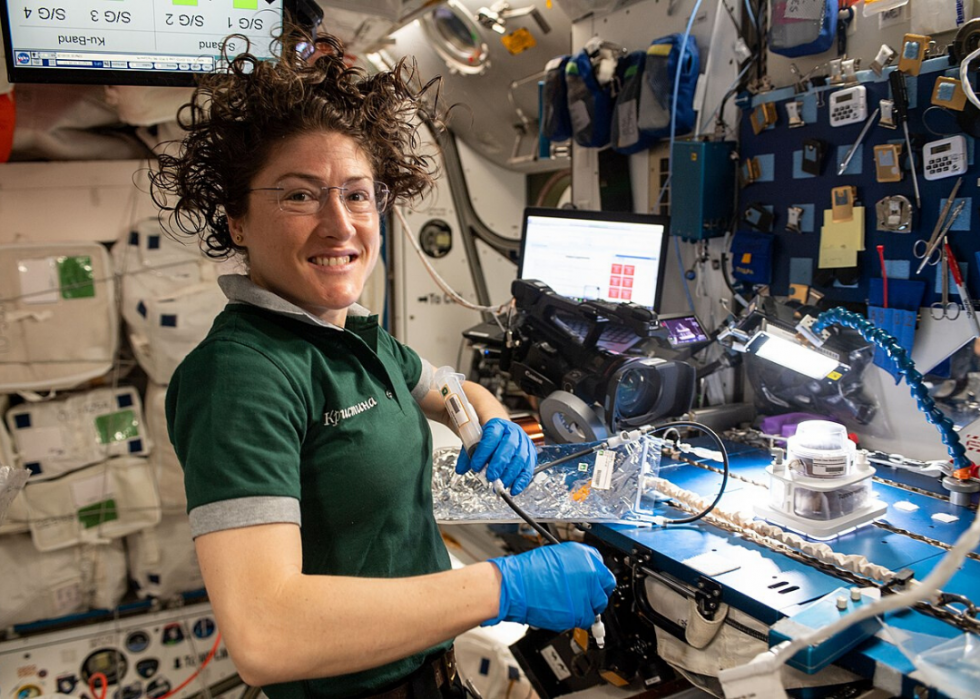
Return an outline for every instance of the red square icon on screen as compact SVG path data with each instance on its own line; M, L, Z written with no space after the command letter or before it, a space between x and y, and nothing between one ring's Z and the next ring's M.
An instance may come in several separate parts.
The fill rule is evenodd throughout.
M620 289L615 287L611 287L609 291L609 297L612 299L616 299L620 298Z
M634 279L631 277L622 277L622 286L626 288L632 288Z
M617 275L622 274L623 269L623 265L619 264L611 264L611 273Z
M621 286L622 284L622 278L618 276L612 276L610 279L610 285L616 287Z
M632 276L634 275L635 267L632 265L625 265L623 268L623 274L628 276Z
M625 288L621 290L620 298L627 301L631 300L631 296L632 292L631 289Z

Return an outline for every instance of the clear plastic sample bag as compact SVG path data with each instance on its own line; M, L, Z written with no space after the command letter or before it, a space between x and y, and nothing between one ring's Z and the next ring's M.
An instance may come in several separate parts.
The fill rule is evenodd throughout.
M537 474L530 485L514 499L532 518L540 521L611 522L635 520L643 491L642 484L659 475L661 441L647 436L615 448L599 450L543 470ZM454 479L458 448L442 448L434 452L432 481L435 518L439 523L493 523L521 521L511 508L472 472ZM538 467L587 448L588 444L544 446L538 452Z

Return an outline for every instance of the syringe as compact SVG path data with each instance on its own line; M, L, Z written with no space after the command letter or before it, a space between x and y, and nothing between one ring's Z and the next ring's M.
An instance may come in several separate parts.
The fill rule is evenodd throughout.
M433 385L443 398L446 410L457 432L463 443L463 448L471 458L482 437L483 431L475 410L462 389L462 382L464 375L457 373L450 367L444 366L437 370L433 379ZM491 485L497 493L504 488L503 483L498 479ZM485 470L476 474L482 481L487 482ZM454 486L459 477L456 473L451 480L449 484Z

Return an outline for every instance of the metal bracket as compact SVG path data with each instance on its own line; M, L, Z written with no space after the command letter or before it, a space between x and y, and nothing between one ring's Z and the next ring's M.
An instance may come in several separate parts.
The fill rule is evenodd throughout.
M698 610L702 617L708 620L713 619L721 603L722 587L719 583L707 577L703 576L698 579L695 595Z

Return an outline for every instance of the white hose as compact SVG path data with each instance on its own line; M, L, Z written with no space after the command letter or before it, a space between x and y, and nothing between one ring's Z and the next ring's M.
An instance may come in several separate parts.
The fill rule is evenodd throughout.
M472 310L493 313L495 318L506 311L511 301L495 306L481 306L468 301L455 291L439 274L433 267L422 250L400 207L396 206L393 209L402 226L404 234L417 253L422 263L438 287L457 304Z
M968 99L975 107L980 108L980 101L974 91L967 75L970 63L974 60L980 57L980 47L961 61L960 66L960 76L962 88Z

